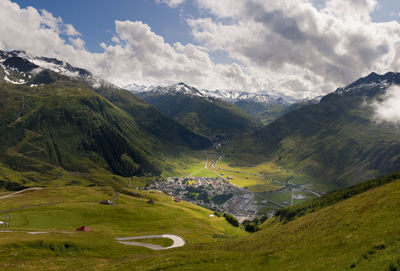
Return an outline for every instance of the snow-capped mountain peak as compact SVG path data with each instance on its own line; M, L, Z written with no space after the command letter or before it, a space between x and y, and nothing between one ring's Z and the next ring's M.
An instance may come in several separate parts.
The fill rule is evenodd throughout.
M24 84L32 86L38 86L36 85L51 83L51 76L45 75L40 77L39 74L43 74L43 72L54 72L65 78L63 79L69 78L81 81L94 88L105 87L119 88L102 79L92 75L89 71L80 68L74 67L68 63L54 58L42 57L37 57L20 50L8 51L0 51L0 72L1 76L0 81L4 80L6 82L14 84Z
M128 90L133 93L138 93L150 91L152 89L157 87L159 86L150 86L142 85L134 83L131 83L121 88Z
M264 93L249 92L241 91L237 91L229 90L231 91L223 90L218 90L212 91L206 90L202 90L203 94L210 97L218 98L231 103L235 103L240 101L244 101L257 103L268 104L285 104L283 105L294 103L295 101L290 100L283 97L277 96L272 95Z
M200 91L193 87L189 86L182 82L166 86L151 86L147 87L142 85L132 84L131 84L124 88L134 93L139 94L144 94L148 96L151 95L180 95L195 96L204 97L204 96Z
M276 104L288 105L299 101L284 97L276 96L265 93L247 92L243 91L225 90L220 90L218 89L213 91L204 89L200 90L194 87L188 85L182 82L166 86L148 86L140 85L133 83L128 85L123 88L126 89L141 96L164 95L179 95L196 96L208 99L218 99L227 102L231 103L235 103L241 101L260 103L267 105Z
M379 93L385 92L391 85L396 84L400 84L400 73L389 72L383 75L380 75L372 71L368 76L361 78L349 85L345 87L339 88L335 91L335 94L342 95L356 95L373 96Z

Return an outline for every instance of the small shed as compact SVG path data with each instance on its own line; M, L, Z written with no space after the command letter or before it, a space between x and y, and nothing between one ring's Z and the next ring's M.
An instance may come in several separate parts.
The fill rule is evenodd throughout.
M76 229L76 231L89 232L90 231L89 227L88 227L85 225L81 227Z

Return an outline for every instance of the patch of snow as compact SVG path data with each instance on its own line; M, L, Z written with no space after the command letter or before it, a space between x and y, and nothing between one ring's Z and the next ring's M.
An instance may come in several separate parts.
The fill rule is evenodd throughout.
M63 65L61 65L36 58L31 58L33 59L29 59L29 61L38 66L44 69L52 70L53 71L60 74L70 77L75 78L80 77L79 72L72 72L65 67L67 63L63 62L62 61Z
M145 92L149 91L157 87L161 87L159 86L150 86L140 85L135 83L131 83L123 87L122 88L134 93L138 93Z
M10 74L7 70L4 65L0 64L0 65L6 74L6 75L10 75Z
M11 80L6 76L8 75L4 76L4 80L10 83L18 85L21 85L26 83L27 82L21 79L19 79L19 82L16 82Z
M202 93L207 96L217 98L228 102L235 103L240 101L244 101L257 103L261 103L266 105L277 104L291 104L298 101L284 97L276 96L261 92L247 92L243 91L225 90L218 90L212 91L202 89Z
M140 85L132 83L124 87L123 88L128 90L136 94L145 94L146 96L159 95L174 95L181 94L191 96L196 96L206 98L210 98L219 99L231 103L235 103L240 101L244 101L257 103L261 103L266 105L279 104L287 105L295 103L301 100L294 99L287 97L282 97L278 96L270 95L264 92L250 92L230 90L217 90L219 89L213 91L204 89L200 90L193 87L189 86L181 82L179 83L166 86L150 86Z
M180 83L174 84L166 86L167 87L159 86L150 88L145 91L142 91L147 93L147 95L176 95L181 94L190 96L194 96L205 97L200 91L193 87L189 86L184 83Z

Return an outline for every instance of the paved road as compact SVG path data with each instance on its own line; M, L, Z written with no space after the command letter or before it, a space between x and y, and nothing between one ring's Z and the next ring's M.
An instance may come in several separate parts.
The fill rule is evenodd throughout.
M125 245L136 246L140 246L148 248L154 250L163 250L175 248L179 247L183 247L185 244L185 240L179 236L170 234L163 234L161 235L151 235L143 236L127 237L115 238L118 242ZM128 241L131 240L154 239L155 238L167 238L173 240L173 244L169 247L165 247L158 245L151 244L132 241ZM25 233L32 235L43 234L56 233L69 234L73 234L76 232L66 231L52 231L34 232L20 231L0 230L0 233L10 233L14 232Z
M288 206L286 206L271 200L262 196L258 194L255 194L255 196L263 200L267 200L268 202L269 203L270 203L277 206L281 208L284 208Z
M291 190L291 201L290 205L293 206L294 199L293 198L293 187Z
M290 182L286 183L276 180L271 180L273 181L288 188L291 186L292 187L291 204L292 206L293 204L293 188L300 190L309 192L317 196L317 197L321 197L321 194L318 193L312 190L296 184ZM250 172L236 171L223 169L216 167L216 163L217 163L223 158L224 154L222 154L210 165L216 170L220 170L228 172L241 173L251 175L253 176L264 177L259 174L249 173ZM260 194L256 194L254 195L262 199L268 200L270 203L280 207L286 207L286 206L270 200L259 195ZM217 173L220 177L223 177ZM282 170L280 166L279 168L281 170Z
M19 191L9 194L2 196L0 198L1 199L9 198L24 192L29 191L39 190L43 188L37 187L32 187L34 188L29 188Z
M289 187L288 184L296 189L309 192L317 196L317 197L321 197L321 194L318 193L312 190L307 188L294 183L288 182L287 183L274 179L270 178L272 181L284 186Z
M140 246L148 248L154 250L164 250L173 248L182 247L185 245L185 240L182 238L176 235L168 234L164 234L162 235L150 235L144 236L128 237L114 238L120 243L126 245L136 246ZM163 247L159 245L157 245L132 241L127 241L130 240L153 239L155 238L167 238L173 240L174 243L171 246L167 247Z
M212 163L212 167L217 170L221 170L223 171L237 173L241 173L254 176L259 176L259 174L252 173L240 171L229 170L227 169L223 169L216 167L216 163L217 163L223 158L224 154L223 154L219 156L217 160L216 160Z
M189 177L192 176L196 174L204 169L208 169L208 154L207 152L203 151L206 155L206 162L204 168L202 168L195 172L189 175Z
M259 174L249 173L250 172L237 171L222 169L216 167L215 164L217 163L223 158L224 154L223 154L219 156L217 160L216 160L212 163L212 167L217 170L228 171L226 172L242 173L254 176L264 177ZM288 182L288 184L289 184L297 189L304 191L310 192L318 197L322 197L320 196L322 195L310 189L299 185L294 183ZM273 181L285 186L288 186L285 183L277 180L273 180ZM282 170L280 165L279 169Z

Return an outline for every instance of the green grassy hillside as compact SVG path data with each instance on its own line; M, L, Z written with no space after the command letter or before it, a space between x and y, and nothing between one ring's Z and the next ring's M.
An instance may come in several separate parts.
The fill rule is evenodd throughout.
M214 217L209 217L210 211L185 202L175 202L169 197L160 192L129 190L128 195L119 194L117 198L114 191L104 187L97 187L93 188L78 186L61 187L45 188L41 190L29 191L0 201L0 218L4 214L11 214L12 218L10 230L15 232L0 232L0 269L19 270L108 270L120 262L128 259L133 255L144 257L157 257L158 252L145 248L118 244L114 238L158 234L176 234L184 238L188 245L195 245L199 243L211 243L218 240L247 235L243 230L233 227L222 218ZM87 225L91 231L86 233L76 232L75 229L83 225ZM113 199L117 205L103 205L98 203L107 199ZM145 241L156 244L161 241L160 245L169 245L162 239ZM25 232L51 232L49 233L31 235ZM154 200L154 205L146 203L150 198Z
M265 125L272 123L274 121L286 113L295 109L295 107L290 105L284 104L267 104L243 100L238 101L234 104L248 114L261 121Z
M366 78L359 84L349 87L348 93L333 93L323 98L319 104L305 106L288 113L273 123L257 131L250 136L239 139L232 143L233 156L251 156L258 157L258 162L266 161L273 161L285 167L311 176L322 181L343 187L365 180L400 170L400 131L398 127L388 124L376 124L373 119L373 110L368 105L383 93L383 89L379 85L380 80L374 85L370 82L371 78ZM362 84L366 79L371 85ZM391 80L397 80L397 74ZM382 80L387 77L382 76Z
M23 182L34 182L37 174L50 180L54 179L65 171L80 174L108 171L122 176L145 175L158 175L168 163L164 161L181 157L187 148L202 148L208 146L208 140L191 132L182 126L164 116L151 106L136 98L128 92L118 91L108 93L125 106L127 111L119 107L92 89L77 81L69 80L59 80L54 83L33 87L0 83L0 134L0 169L5 179L12 170L12 175L24 174Z
M400 195L400 180L395 182L370 190L333 205L304 216L283 225L278 219L268 220L263 224L263 230L248 237L235 239L211 244L203 244L195 246L188 246L185 250L167 251L159 254L157 259L143 259L137 255L128 260L117 265L117 270L128 270L133 265L139 270L308 270L398 270L400 266L400 231L397 225L400 223L400 218L396 215L400 210L398 199Z
M149 94L143 93L142 98L147 102L154 105L159 110L167 116L172 118L184 126L198 134L208 137L219 135L222 136L231 136L234 134L248 132L261 124L257 120L244 112L239 107L217 99L207 98L190 95L184 95L178 94L174 95L164 94Z
M342 191L341 195L349 193L353 196L335 201L286 223L277 218L267 220L260 231L249 235L241 229L233 227L222 218L210 217L211 211L183 202L174 202L170 197L155 191L142 191L125 189L125 194L116 195L114 191L105 187L91 187L76 186L56 187L27 192L0 200L0 214L12 214L12 232L0 232L0 267L15 270L197 270L396 270L400 267L400 230L397 226L400 222L399 212L400 180L394 180L395 174L385 178L374 180L360 186ZM187 243L184 247L163 251L153 251L145 248L125 246L114 241L116 237L136 236L166 233L177 234L185 239ZM91 232L78 234L74 229L83 225L90 226ZM100 201L113 198L117 205L100 205ZM166 246L170 243L155 239L146 241ZM30 235L28 231L49 233ZM151 198L155 201L154 206L146 202ZM333 197L328 195L322 198L328 199Z
M95 88L95 91L102 95L114 104L128 113L133 117L140 128L157 137L176 145L189 147L195 149L199 149L209 147L210 143L207 139L192 132L183 126L162 114L153 106L145 102L127 90L103 86L99 88Z

